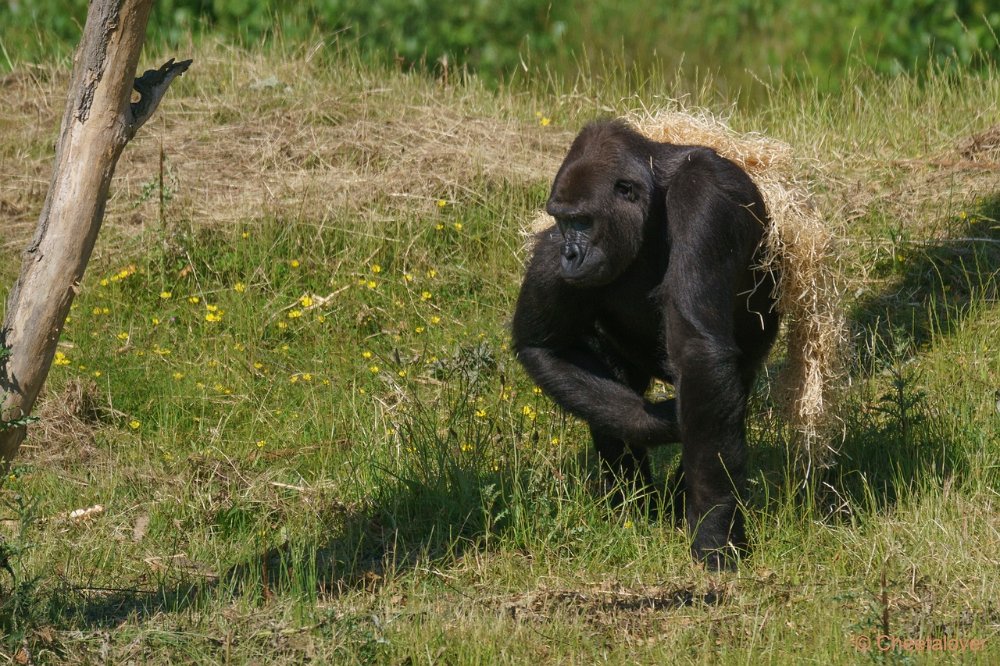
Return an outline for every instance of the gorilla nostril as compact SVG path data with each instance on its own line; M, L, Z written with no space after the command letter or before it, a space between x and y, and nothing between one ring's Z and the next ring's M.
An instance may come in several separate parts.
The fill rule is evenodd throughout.
M562 248L562 255L564 259L573 262L578 261L582 253L581 253L579 244L571 242L572 243L565 243Z

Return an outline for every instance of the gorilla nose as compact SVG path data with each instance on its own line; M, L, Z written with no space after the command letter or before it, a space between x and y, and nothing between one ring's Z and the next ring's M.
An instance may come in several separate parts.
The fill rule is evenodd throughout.
M561 252L563 269L569 273L579 268L583 260L583 254L578 243L571 242L563 244Z

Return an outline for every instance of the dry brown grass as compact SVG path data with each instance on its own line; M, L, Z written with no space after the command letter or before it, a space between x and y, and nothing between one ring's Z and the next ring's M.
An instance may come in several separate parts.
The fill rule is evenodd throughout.
M345 214L374 225L388 217L433 209L437 199L475 201L484 183L521 185L545 180L555 168L566 139L565 132L510 113L497 113L497 98L472 86L450 86L404 76L374 79L362 69L328 68L307 54L279 59L216 47L201 47L189 72L175 83L156 116L125 151L116 171L105 224L127 230L159 218L158 182L161 145L165 156L165 185L169 192L168 212L171 219L187 219L196 224L249 224L266 217L291 217L320 222ZM0 242L10 247L22 245L34 226L47 186L68 71L50 68L25 68L0 79L0 130L12 140L0 142L0 223L7 231Z

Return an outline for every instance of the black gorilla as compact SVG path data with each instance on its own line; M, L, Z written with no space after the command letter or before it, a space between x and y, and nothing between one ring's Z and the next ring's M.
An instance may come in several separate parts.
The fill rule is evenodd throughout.
M773 299L774 275L758 269L767 214L759 191L744 171L709 148L653 142L618 120L588 124L576 138L554 181L546 209L559 227L540 233L524 279L513 319L513 342L518 358L538 385L563 408L587 421L603 467L611 479L652 489L647 446L670 442L682 442L681 466L673 482L675 508L684 507L694 557L714 569L733 566L733 553L747 549L742 513L737 506L746 476L745 418L747 401L756 373L775 339L779 320ZM673 383L677 398L655 403L643 397L653 377Z

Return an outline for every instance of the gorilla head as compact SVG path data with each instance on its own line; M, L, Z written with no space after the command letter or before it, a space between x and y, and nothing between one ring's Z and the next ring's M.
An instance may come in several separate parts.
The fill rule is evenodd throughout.
M583 287L600 286L612 282L637 256L644 243L654 187L652 162L640 159L641 151L626 144L630 134L622 134L623 123L590 124L576 139L554 181L546 209L555 220L562 236L560 270L561 277L569 283Z

